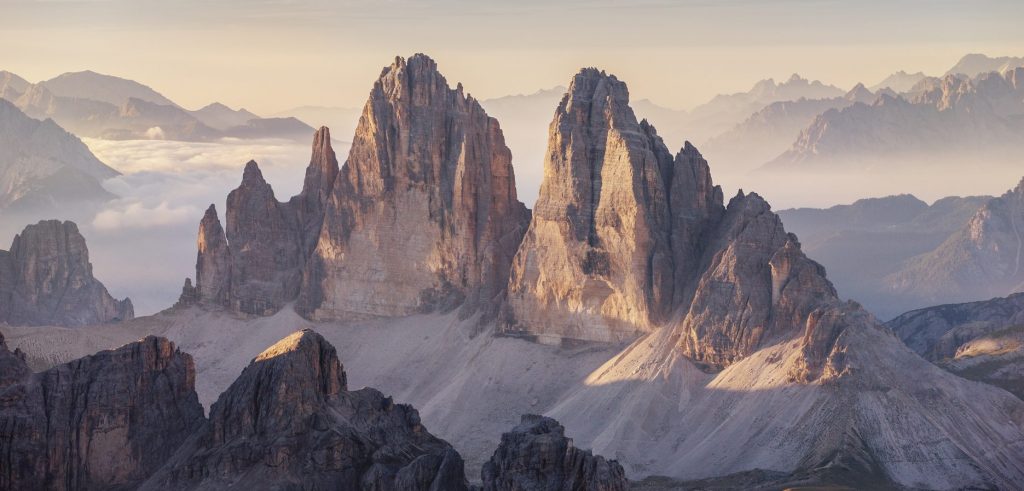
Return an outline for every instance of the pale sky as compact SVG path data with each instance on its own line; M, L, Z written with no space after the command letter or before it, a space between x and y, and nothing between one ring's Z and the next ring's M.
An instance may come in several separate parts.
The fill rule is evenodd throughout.
M0 67L35 82L66 72L87 69L141 81L188 108L197 108L215 100L266 114L301 105L361 107L378 72L396 56L424 52L435 58L451 84L461 81L469 92L482 99L564 85L581 66L599 66L627 81L634 98L649 98L662 105L687 109L717 94L746 90L759 79L771 77L782 81L794 72L846 89L861 81L870 86L898 69L940 75L968 51L996 56L1024 56L1024 0L947 1L900 0L670 1L445 1L151 0L0 0Z

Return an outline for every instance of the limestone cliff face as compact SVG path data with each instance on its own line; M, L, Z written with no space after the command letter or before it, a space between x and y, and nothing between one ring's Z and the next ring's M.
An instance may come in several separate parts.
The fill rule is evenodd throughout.
M529 213L517 199L511 157L497 121L489 117L474 98L465 96L461 86L451 89L432 59L418 54L406 60L399 58L382 72L364 109L347 162L341 169L326 208L324 223L315 251L306 271L299 310L316 320L374 315L401 315L464 304L470 309L498 305L506 285L509 265L527 224Z
M254 489L290 487L305 489L342 489L467 490L461 457L451 446L429 434L421 425L417 411L409 406L398 404L371 388L348 391L345 373L334 348L317 333L307 330L294 333L258 355L211 408L210 418L162 469L147 482L141 489Z
M672 225L678 219L682 233L693 232L681 250L695 244L704 226L707 199L696 195L674 199L684 208L674 220L671 207L673 186L715 196L699 155L683 154L675 161L661 139L646 121L638 122L630 107L625 83L595 69L584 69L574 78L552 121L544 179L529 229L515 259L509 286L509 303L514 319L508 329L553 336L616 342L647 330L666 317L676 293ZM672 183L678 166L680 182Z
M576 75L552 122L545 177L530 227L513 263L507 303L506 331L556 342L565 338L617 343L664 326L675 330L682 353L707 369L720 369L775 341L797 339L805 349L806 364L794 377L812 379L820 376L839 333L851 316L827 313L845 311L821 266L805 257L795 236L786 233L781 222L761 196L740 193L725 206L721 189L713 184L707 160L688 141L673 159L651 125L637 120L629 106L626 86L614 77L590 68Z
M128 320L135 316L130 299L117 300L110 296L103 284L93 277L85 240L73 222L50 220L28 226L14 240L9 252L0 251L0 320L12 325L48 325L77 326Z
M314 135L312 154L301 193L286 202L279 202L254 160L245 165L241 185L230 193L227 200L226 227L222 227L214 205L209 207L200 223L197 244L198 249L195 287L186 284L179 303L185 305L197 303L224 307L237 312L258 315L270 315L298 297L303 270L319 236L326 203L338 172L338 163L331 145L329 129L322 127Z
M554 419L535 415L524 415L520 424L511 431L502 435L501 442L491 459L484 465L481 474L484 491L556 490L623 491L629 487L622 466L615 461L609 461L588 451L574 447L571 439L565 436L563 427Z
M277 311L287 302L297 297L303 261L300 227L295 212L286 204L278 202L271 187L264 179L256 163L251 160L245 167L241 185L227 195L226 236L231 252L230 304L237 311L260 315L268 315Z
M203 421L203 410L194 391L195 372L191 357L178 351L173 344L162 338L150 337L115 350L102 352L30 376L22 358L18 372L23 374L19 381L0 386L0 426L3 436L0 440L0 489L93 489L134 488L165 463L175 450ZM0 366L15 365L17 357L0 342Z

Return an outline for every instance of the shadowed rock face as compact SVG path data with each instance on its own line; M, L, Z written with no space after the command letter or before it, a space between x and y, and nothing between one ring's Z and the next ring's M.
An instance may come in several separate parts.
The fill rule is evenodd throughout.
M198 430L164 468L145 484L142 489L252 489L272 487L357 490L366 489L450 490L467 489L461 457L451 446L429 434L421 425L415 408L395 403L372 388L348 392L345 374L333 347L318 334L307 330L292 334L257 356L212 407L210 419Z
M501 442L491 459L484 465L481 474L484 491L533 491L556 490L625 491L628 485L623 468L618 463L574 447L571 439L564 436L564 429L555 419L534 415L524 415L520 424L511 431L502 435Z
M382 72L364 109L347 162L341 170L328 203L322 232L304 279L304 286L298 307L308 317L324 319L381 315L401 315L465 304L470 312L480 307L493 309L505 290L509 265L529 220L529 211L517 200L511 157L497 121L489 117L474 98L465 96L461 86L451 89L431 58L417 54L407 60L399 58Z
M133 306L129 299L117 300L110 296L105 287L93 277L85 240L73 222L50 220L26 227L22 233L16 236L9 252L0 250L0 320L12 325L50 325L77 326L127 320L134 318Z
M197 244L198 248L195 287L185 286L180 302L185 305L197 303L225 307L238 312L259 315L270 315L298 297L304 267L319 235L326 201L338 171L338 164L330 142L329 130L322 126L314 136L311 159L301 193L286 202L279 202L254 160L246 164L240 186L230 193L227 200L226 227L222 227L214 205L209 207L200 223Z
M133 488L165 463L175 450L203 421L203 410L194 391L195 372L191 357L176 350L173 344L163 338L149 337L115 350L102 352L32 375L21 360L0 342L0 366L5 373L22 373L20 380L0 385L0 489L90 489Z

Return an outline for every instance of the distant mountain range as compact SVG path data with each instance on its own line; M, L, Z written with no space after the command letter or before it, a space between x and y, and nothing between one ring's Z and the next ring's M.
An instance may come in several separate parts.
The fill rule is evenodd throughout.
M108 139L168 139L190 141L207 141L225 137L238 138L274 138L307 139L314 129L294 117L261 118L243 109L233 110L219 103L214 103L195 111L189 111L149 87L134 81L88 71L63 74L53 79L33 84L10 72L0 72L0 97L11 102L31 117L41 119L49 118L78 136Z
M831 109L818 116L801 134L789 150L765 166L766 169L834 170L838 167L868 167L881 164L888 166L895 159L902 159L905 166L922 159L935 160L965 154L986 155L993 152L1011 155L1024 149L1024 67L1003 74L987 73L972 80L948 74L939 81L927 79L922 81L917 95L909 99L899 96L884 95L872 104L855 104L842 109Z
M968 223L971 218L991 200L991 196L947 197L929 204L911 195L899 195L890 197L862 199L848 205L840 205L825 209L806 208L783 210L778 212L787 229L797 234L807 255L823 264L839 291L863 304L879 317L888 318L911 309L930 304L915 296L893 291L887 286L885 278L899 271L913 257L933 250Z
M8 101L0 99L0 209L14 210L44 207L87 201L101 201L114 197L100 185L101 180L117 176L118 172L98 160L78 138L64 130L50 119L42 121L30 118Z
M1017 186L999 197L990 200L973 214L971 218L936 247L908 260L901 269L886 277L886 286L891 294L904 295L919 299L922 305L986 299L1024 290L1024 179Z
M1024 66L1024 57L1012 57L1008 56L1000 57L989 57L983 54L968 54L962 58L959 62L947 71L944 75L964 75L972 78L985 73L992 72L1003 73L1010 70Z

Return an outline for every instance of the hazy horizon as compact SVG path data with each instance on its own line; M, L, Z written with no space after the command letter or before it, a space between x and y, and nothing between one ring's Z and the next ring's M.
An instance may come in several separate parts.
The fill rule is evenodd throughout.
M533 0L515 5L453 1L428 6L405 0L378 2L188 1L167 4L121 0L5 1L0 27L0 67L35 82L73 71L91 70L142 82L193 110L215 101L267 115L302 105L361 107L374 79L394 57L423 52L435 58L453 86L460 81L478 100L531 92L565 84L582 66L598 66L629 83L634 100L646 98L670 108L691 108L718 94L748 90L756 81L770 77L781 82L794 73L847 89L860 82L870 85L899 70L940 75L966 53L984 53L990 56L1020 55L1024 46L1016 20L1024 17L1024 4L993 0L938 9L929 2L865 2L852 9L842 2L794 0L771 6L749 1L727 2L562 2L551 5Z

